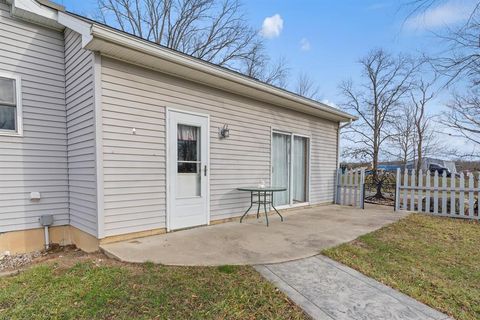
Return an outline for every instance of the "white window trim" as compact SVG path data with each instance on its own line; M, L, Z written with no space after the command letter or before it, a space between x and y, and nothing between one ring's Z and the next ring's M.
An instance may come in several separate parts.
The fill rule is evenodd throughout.
M15 80L16 90L16 131L10 130L0 130L0 136L23 136L23 109L22 107L21 76L17 74L8 73L4 72L0 72L0 77L7 78Z
M308 139L308 149L307 178L308 190L306 191L307 201L302 203L293 203L293 198L290 193L289 203L285 205L282 205L275 207L279 209L284 209L305 206L310 205L311 201L311 153L312 141L311 136L307 135L300 134L289 131L282 130L271 127L270 158L270 183L272 182L273 176L273 135L274 133L286 135L291 137L291 157L292 157L294 150L293 142L295 137L302 137ZM291 176L293 169L293 161L290 161L289 187L291 191L293 188L293 180Z

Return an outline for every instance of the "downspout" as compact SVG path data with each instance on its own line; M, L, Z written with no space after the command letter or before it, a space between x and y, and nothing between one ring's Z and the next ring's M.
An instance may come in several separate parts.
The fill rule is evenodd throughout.
M351 125L353 121L354 120L350 119L349 122L345 123L342 125L340 125L340 121L337 131L337 166L335 174L335 178L334 197L334 203L337 203L338 197L337 199L338 187L337 188L338 181L338 171L340 168L340 146L341 148L340 139L340 135L341 129L342 129Z

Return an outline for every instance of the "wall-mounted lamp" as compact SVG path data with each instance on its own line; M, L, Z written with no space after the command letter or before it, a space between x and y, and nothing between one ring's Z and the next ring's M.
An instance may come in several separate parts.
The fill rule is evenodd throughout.
M225 124L219 131L220 134L220 138L228 138L229 136L229 131L228 124Z

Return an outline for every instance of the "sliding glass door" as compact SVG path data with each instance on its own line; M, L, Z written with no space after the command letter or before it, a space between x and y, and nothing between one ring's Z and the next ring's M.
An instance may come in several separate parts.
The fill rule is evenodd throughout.
M308 138L303 137L299 136L294 136L293 160L292 171L292 200L293 204L299 203L303 203L307 202L308 178Z
M272 186L288 188L283 192L275 193L274 202L274 206L285 206L308 202L308 178L309 140L308 138L289 133L274 132L272 135Z
M287 191L281 192L276 192L274 196L274 206L290 205L290 177L291 157L290 159L291 151L291 135L277 133L273 133L272 142L272 186L279 187L283 187L287 188Z

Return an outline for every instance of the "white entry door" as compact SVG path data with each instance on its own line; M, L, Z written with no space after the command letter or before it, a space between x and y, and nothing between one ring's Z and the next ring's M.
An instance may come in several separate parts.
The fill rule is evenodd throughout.
M168 168L169 172L168 179L169 200L167 207L169 218L169 229L173 230L208 224L208 122L208 117L175 111L169 110L168 115L168 158L169 164Z

